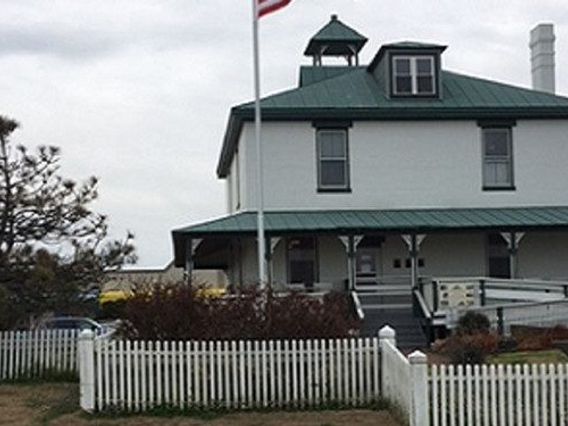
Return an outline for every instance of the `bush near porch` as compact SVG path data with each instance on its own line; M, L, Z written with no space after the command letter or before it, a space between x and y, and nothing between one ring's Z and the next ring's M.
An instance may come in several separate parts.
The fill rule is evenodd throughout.
M439 362L457 364L499 363L564 362L568 359L568 328L561 326L548 328L517 326L511 326L511 336L501 336L490 330L490 322L484 315L476 313L468 313L460 319L454 334L446 339L435 342L432 348L434 359Z
M357 335L361 324L354 316L348 295L340 293L328 293L318 298L297 292L281 294L268 290L249 289L238 295L222 297L204 297L202 290L181 285L159 285L150 290L135 291L134 296L125 302L123 314L124 326L122 331L125 336L132 339L157 340L201 340L323 338L347 337Z

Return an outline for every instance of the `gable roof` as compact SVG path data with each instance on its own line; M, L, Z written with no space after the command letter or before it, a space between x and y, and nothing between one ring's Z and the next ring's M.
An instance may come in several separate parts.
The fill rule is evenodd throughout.
M442 98L406 99L389 98L385 92L386 83L364 67L344 67L343 71L335 67L302 67L300 79L302 86L265 97L261 101L263 120L315 120L319 119L388 120L509 119L568 118L568 98L488 80L442 70ZM232 108L217 169L218 177L226 177L238 140L243 123L254 119L254 103L246 103Z

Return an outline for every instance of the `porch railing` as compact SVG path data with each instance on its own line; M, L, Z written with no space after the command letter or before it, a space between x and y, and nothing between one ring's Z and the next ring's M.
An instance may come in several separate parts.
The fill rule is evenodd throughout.
M511 326L519 325L540 327L562 325L568 325L568 299L562 299L549 302L515 303L454 310L448 313L446 317L446 324L449 329L456 328L459 318L467 312L474 312L484 314L490 321L493 328L501 334L510 334Z
M488 317L493 327L502 334L509 334L511 325L547 326L561 324L568 325L568 281L557 281L533 279L501 279L482 277L436 277L428 279L423 278L414 296L415 315L421 319L432 341L438 328L454 329L460 317L470 311L482 313Z
M484 277L447 277L441 278L435 277L430 279L423 279L421 286L422 294L428 307L433 314L439 314L458 309L481 307L491 305L516 303L549 302L568 298L568 281L555 281L532 279L500 279Z

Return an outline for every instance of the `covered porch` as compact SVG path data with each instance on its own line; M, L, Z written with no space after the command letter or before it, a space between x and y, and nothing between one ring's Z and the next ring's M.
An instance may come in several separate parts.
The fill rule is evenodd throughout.
M393 285L405 285L408 289L417 288L421 277L487 276L497 278L525 278L551 280L568 280L568 207L529 207L525 208L443 209L351 211L291 211L266 213L266 260L270 286L279 289L302 289L310 291L370 291ZM188 272L194 269L225 269L233 289L258 283L255 212L243 212L204 223L173 231L176 266L184 267Z

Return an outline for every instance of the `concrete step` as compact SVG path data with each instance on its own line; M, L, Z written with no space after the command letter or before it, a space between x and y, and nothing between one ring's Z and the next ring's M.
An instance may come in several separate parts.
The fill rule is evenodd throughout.
M394 310L407 309L412 307L412 303L386 303L382 304L362 304L362 308L364 312L368 311L377 310Z
M359 300L363 306L369 305L384 304L391 304L389 303L398 304L402 303L411 304L412 302L412 296L410 293L390 294L359 294L358 292Z
M378 332L383 326L388 325L396 331L397 335L397 345L401 348L407 350L413 350L417 348L423 348L427 346L427 341L419 322L413 315L412 305L405 305L398 307L396 305L388 307L373 305L362 305L365 316L362 333L364 336L376 336Z

